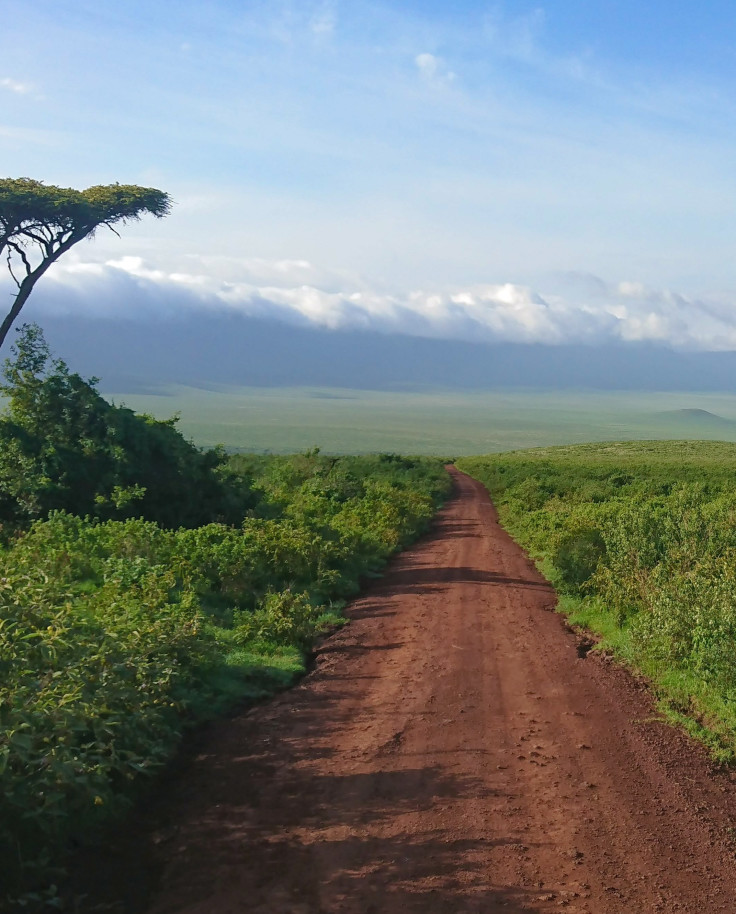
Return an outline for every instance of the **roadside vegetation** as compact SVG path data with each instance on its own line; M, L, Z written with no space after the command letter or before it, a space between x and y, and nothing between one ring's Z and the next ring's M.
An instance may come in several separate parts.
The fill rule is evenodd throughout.
M387 456L335 458L313 451L289 457L228 456L220 451L201 452L178 433L175 420L162 422L107 403L94 386L52 357L37 326L23 328L5 371L6 410L0 419L0 847L4 881L0 900L50 904L68 847L124 811L139 784L170 760L186 727L288 685L301 671L316 636L341 621L340 609L364 577L378 574L389 556L420 534L449 490L449 478L438 459Z
M458 460L458 467L483 482L493 497L505 527L528 550L561 594L560 607L575 623L601 636L597 649L609 650L651 679L664 713L707 743L717 760L733 762L736 757L736 498L733 482L736 471L736 445L716 442L654 442L650 441L548 448Z

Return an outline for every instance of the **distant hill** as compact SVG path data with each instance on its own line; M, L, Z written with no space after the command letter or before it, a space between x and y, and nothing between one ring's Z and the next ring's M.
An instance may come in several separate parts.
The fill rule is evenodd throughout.
M709 427L713 426L732 427L736 426L734 421L701 408L682 408L682 409L662 411L659 415L663 418L673 420L681 419L687 423Z
M36 315L56 353L82 374L102 377L102 390L145 390L148 386L168 382L205 387L222 384L270 387L293 386L387 390L482 390L524 388L611 390L736 391L736 352L701 353L681 352L648 344L550 346L512 343L484 344L355 331L332 331L217 312L210 314L190 312L175 319L121 320ZM697 411L681 410L682 416L698 422ZM24 319L35 319L30 304Z

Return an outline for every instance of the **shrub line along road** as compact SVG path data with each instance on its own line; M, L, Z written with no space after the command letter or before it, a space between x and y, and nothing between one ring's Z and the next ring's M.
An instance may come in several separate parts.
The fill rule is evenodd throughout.
M438 516L433 532L393 562L384 578L351 605L351 623L320 645L314 670L296 688L234 720L215 725L152 815L157 825L148 839L161 876L148 908L150 914L333 914L547 912L564 910L591 914L736 911L736 870L730 829L736 822L733 774L713 771L702 749L658 720L646 688L596 652L587 654L553 609L556 594L496 522L495 512L482 485L454 470L455 494Z

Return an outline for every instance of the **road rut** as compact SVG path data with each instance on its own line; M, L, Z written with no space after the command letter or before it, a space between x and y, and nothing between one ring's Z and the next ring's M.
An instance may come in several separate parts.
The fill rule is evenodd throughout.
M150 841L162 873L148 914L344 914L538 912L566 911L593 914L736 911L736 870L729 836L735 819L733 774L713 770L702 749L658 720L645 686L595 652L587 654L554 610L556 594L500 526L483 486L453 469L455 493L436 520L432 533L394 561L383 578L349 608L350 623L318 648L315 668L297 687L241 717L218 725L172 787Z

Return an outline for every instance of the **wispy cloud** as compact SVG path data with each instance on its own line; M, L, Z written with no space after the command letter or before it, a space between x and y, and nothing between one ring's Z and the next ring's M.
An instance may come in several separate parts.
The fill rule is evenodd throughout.
M337 11L334 3L326 0L313 10L309 25L310 29L315 36L319 38L327 38L333 35L337 26Z
M428 83L435 86L447 86L456 80L456 74L450 69L442 58L427 52L416 55L415 60L416 65L422 78Z
M508 16L501 8L497 7L486 15L481 34L488 47L495 55L525 66L542 74L567 80L592 83L602 87L605 82L596 68L593 56L589 49L582 47L575 53L561 53L548 41L546 33L547 16L541 6L518 16Z
M244 14L245 29L250 33L255 32L282 45L291 46L303 44L305 39L312 40L317 44L330 40L336 32L338 20L336 0L303 0L299 3L294 0L272 0L272 2L257 4Z
M30 94L34 91L34 87L29 83L19 81L8 77L0 78L0 87L17 94L24 95Z
M30 128L16 127L0 124L0 140L7 140L9 144L23 143L35 147L53 147L58 148L64 145L64 134L60 131L37 128Z
M508 17L497 7L486 15L484 26L484 37L498 53L528 63L538 62L544 54L541 43L545 22L545 13L541 7L518 16Z

